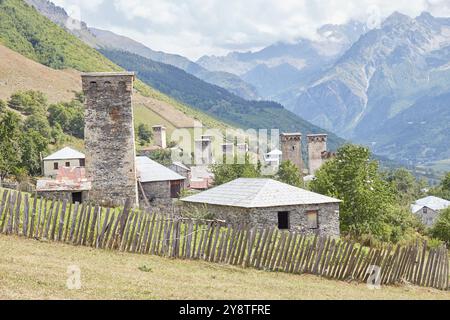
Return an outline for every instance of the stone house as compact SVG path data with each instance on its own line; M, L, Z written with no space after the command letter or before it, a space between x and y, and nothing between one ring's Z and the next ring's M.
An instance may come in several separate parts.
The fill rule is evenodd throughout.
M145 205L147 200L151 204L161 204L163 205L172 203L172 199L177 199L182 191L185 187L185 177L154 161L147 157L141 157L136 157L136 161L137 175L139 187L139 200L141 204Z
M177 173L186 178L185 183L185 188L189 188L190 184L191 176L191 169L182 163L183 162L176 161L169 166L169 169Z
M424 224L429 227L432 227L435 223L441 211L449 207L450 207L450 201L440 198L433 196L429 196L418 200L413 204L411 206L411 212L420 218L423 223Z
M66 147L44 158L42 162L42 173L44 177L55 178L58 174L60 168L79 167L85 167L85 155L82 153L69 147Z
M91 182L86 177L85 168L79 167L60 167L55 179L46 178L38 180L36 186L36 191L38 195L45 198L66 199L71 202L75 203L76 202L81 203L89 199L89 192L91 189Z
M186 198L181 199L187 210L191 208L206 208L210 214L214 214L216 219L224 220L228 223L235 224L242 223L259 227L268 227L275 226L282 230L293 230L308 234L326 235L336 237L340 236L339 208L340 200L315 193L295 187L270 179L253 179L241 178L228 183Z

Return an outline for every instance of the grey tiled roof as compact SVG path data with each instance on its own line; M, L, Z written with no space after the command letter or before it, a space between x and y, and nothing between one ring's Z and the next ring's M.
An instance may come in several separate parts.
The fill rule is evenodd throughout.
M147 157L143 156L144 157L136 157L136 163L137 175L140 181L144 183L147 182L166 181L181 180L185 180L186 178L173 171L166 167L154 161Z
M77 159L84 159L86 156L82 153L69 147L66 147L44 158L43 160L58 160Z
M415 213L420 210L424 207L427 207L433 210L437 211L442 210L448 207L450 207L450 201L448 201L444 199L433 196L429 196L418 200L413 204L411 205L411 209L413 213Z
M288 185L271 179L253 179L241 178L228 183L186 198L180 200L187 202L200 203L227 206L250 208L270 207L309 204L340 203L340 200Z

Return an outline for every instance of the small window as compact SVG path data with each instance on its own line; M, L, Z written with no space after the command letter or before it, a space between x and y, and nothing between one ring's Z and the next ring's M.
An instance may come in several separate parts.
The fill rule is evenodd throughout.
M58 162L54 162L53 166L54 168L54 170L58 170L59 169L59 165Z
M427 214L428 212L427 208L425 206L423 209L423 214Z
M295 146L292 146L292 150L295 151L296 150Z
M70 162L66 162L65 165L65 167L70 167Z
M80 159L80 167L85 167L85 159Z
M281 230L289 230L290 228L290 216L289 212L278 212L278 228Z
M307 215L308 227L310 229L318 229L319 225L318 216L318 211L309 211L308 213L307 211Z

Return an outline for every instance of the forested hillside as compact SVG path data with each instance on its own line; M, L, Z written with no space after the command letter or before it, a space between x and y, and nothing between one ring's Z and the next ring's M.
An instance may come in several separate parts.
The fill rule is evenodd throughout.
M140 79L158 90L186 104L213 116L242 128L267 129L279 129L283 131L300 132L304 134L324 132L324 130L311 124L285 109L281 104L268 101L247 101L221 88L205 82L173 66L160 63L135 54L122 51L100 50L101 53L122 67L128 70L135 70ZM335 148L344 141L329 132L329 142L330 148Z

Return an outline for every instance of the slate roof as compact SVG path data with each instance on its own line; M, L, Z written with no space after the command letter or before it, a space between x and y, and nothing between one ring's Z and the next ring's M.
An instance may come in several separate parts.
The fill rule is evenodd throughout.
M78 159L84 159L86 156L82 153L69 147L66 147L44 158L43 160L59 160Z
M450 206L450 201L448 201L444 199L433 196L429 196L418 200L413 204L411 206L411 210L414 214L425 207L429 208L435 211L437 211L445 209Z
M147 157L143 156L141 157L136 157L136 165L137 175L139 179L142 183L148 182L167 181L181 180L185 180L186 178L173 171L157 162L152 160Z
M186 198L180 199L185 202L202 203L216 205L237 207L250 208L257 208L298 205L313 204L338 203L342 201L295 187L270 179L256 179L240 178L228 183Z

